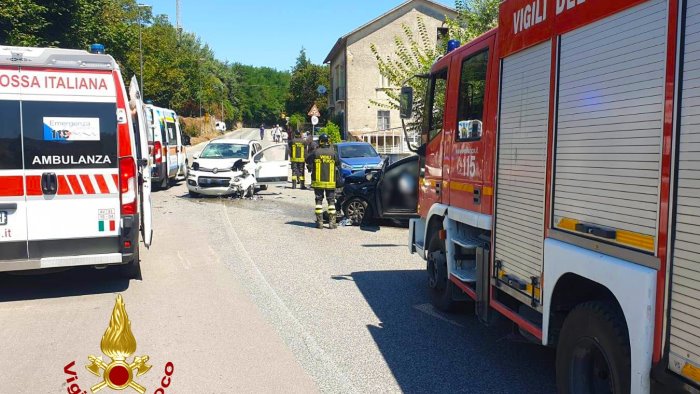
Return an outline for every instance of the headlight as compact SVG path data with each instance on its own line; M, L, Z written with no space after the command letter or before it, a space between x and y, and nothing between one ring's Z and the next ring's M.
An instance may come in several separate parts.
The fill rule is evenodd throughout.
M347 170L352 170L352 166L345 163L341 162L341 168Z
M194 162L192 165L192 169L196 171L199 170L199 166L200 167L198 162Z

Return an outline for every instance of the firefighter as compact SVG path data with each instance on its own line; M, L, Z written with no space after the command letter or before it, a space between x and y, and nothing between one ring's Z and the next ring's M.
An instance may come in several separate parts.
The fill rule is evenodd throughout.
M335 199L336 180L339 175L339 171L338 167L339 159L335 150L331 147L329 138L327 134L321 134L319 138L319 147L306 157L306 163L311 169L312 187L315 193L315 206L316 224L319 229L323 228L323 203L324 193L328 205L329 229L337 229Z
M306 190L305 179L305 170L304 165L308 150L308 146L305 140L301 138L301 134L298 130L294 132L294 138L289 141L289 147L291 152L290 157L292 172L292 188L296 189L297 182L299 182L302 190Z

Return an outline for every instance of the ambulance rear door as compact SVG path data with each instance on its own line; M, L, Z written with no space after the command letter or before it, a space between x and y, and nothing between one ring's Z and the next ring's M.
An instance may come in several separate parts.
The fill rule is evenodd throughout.
M149 129L146 118L146 111L143 105L142 99L137 79L134 75L131 80L129 90L130 102L136 111L132 114L132 122L137 144L137 160L140 177L139 187L141 232L144 243L148 248L151 244L153 231L152 228L152 215L151 192L152 188L151 163L149 152Z
M20 94L20 88L13 88L9 83L19 72L18 67L0 67L0 81L8 81L7 85L0 83L0 271L4 271L3 265L7 266L6 261L27 260L26 200L24 190L24 171L22 157Z
M178 131L175 123L174 112L167 110L163 110L164 130L167 147L167 164L168 178L176 178L179 168L178 154L179 150Z
M26 174L28 254L30 259L40 259L42 268L58 265L100 264L121 263L118 238L120 230L120 200L118 176L117 137L117 88L112 71L75 71L64 69L37 69L21 67L20 77L38 81L38 87L23 88L21 96L21 111L25 174ZM68 264L64 261L72 256L83 256ZM122 108L119 121L126 122L126 114Z

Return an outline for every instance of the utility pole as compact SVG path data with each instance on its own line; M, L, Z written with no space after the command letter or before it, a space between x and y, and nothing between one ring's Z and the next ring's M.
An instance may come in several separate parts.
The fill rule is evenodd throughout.
M145 91L143 79L143 74L144 64L143 59L142 36L142 31L143 17L142 8L150 7L149 5L138 3L137 6L139 26L139 46L140 68L140 87L141 97L145 97Z

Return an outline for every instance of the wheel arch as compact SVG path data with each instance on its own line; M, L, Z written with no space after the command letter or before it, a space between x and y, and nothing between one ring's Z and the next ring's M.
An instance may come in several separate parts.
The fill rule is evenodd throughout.
M543 311L542 341L543 345L557 345L551 341L550 329L557 329L556 313L558 309L566 310L566 302L586 302L585 297L607 297L615 302L622 311L627 328L630 346L631 370L631 392L640 393L649 392L654 338L654 315L656 299L656 270L637 264L547 237L544 244ZM571 291L565 286L574 284L584 291Z
M444 221L447 214L447 206L442 204L434 204L430 209L427 217L424 236L425 245L426 251L428 247L428 243L433 232L438 231L444 228Z
M611 303L624 316L622 308L616 296L605 286L575 273L567 272L558 279L552 293L551 299L549 328L548 333L548 342L552 344L557 343L559 332L568 313L578 305L590 301L605 301ZM625 317L624 321L626 329L629 331L627 324L627 320Z

